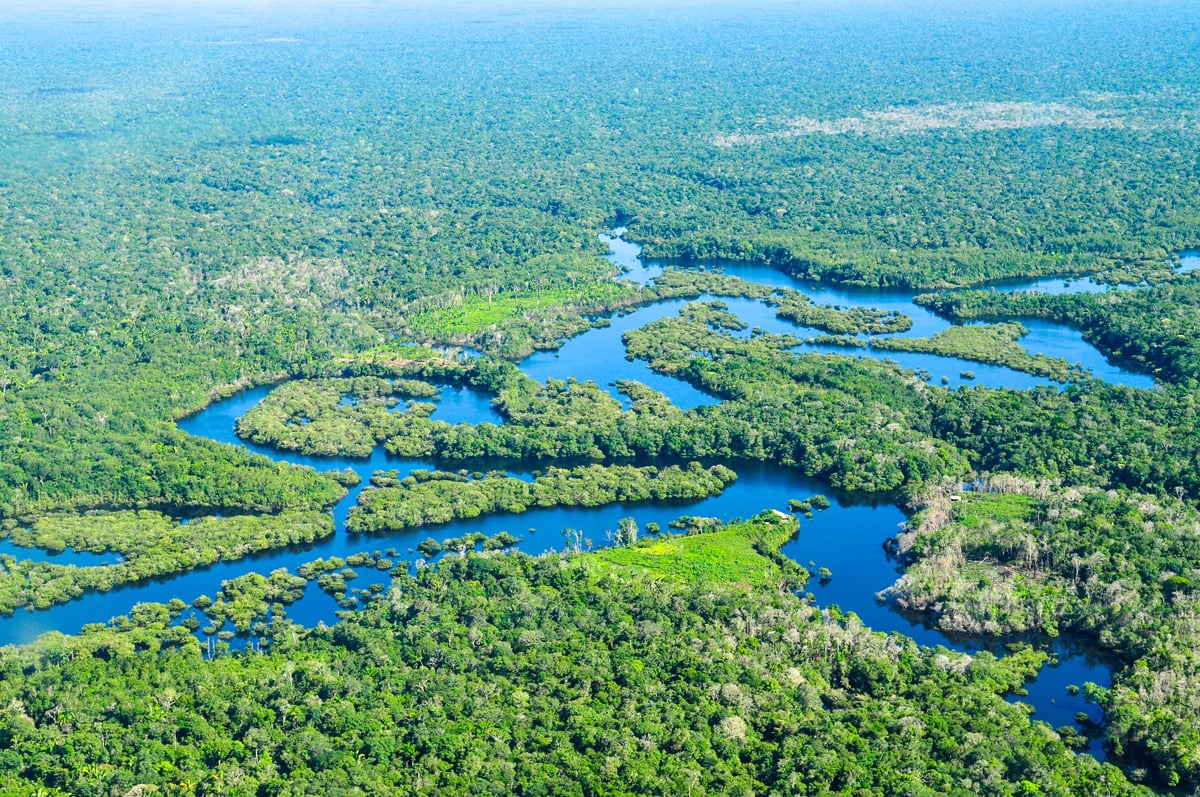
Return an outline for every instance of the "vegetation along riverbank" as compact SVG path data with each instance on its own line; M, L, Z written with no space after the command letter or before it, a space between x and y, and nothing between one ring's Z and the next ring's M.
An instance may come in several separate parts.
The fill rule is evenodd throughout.
M973 794L1125 794L1200 789L1200 703L1194 659L1200 482L1200 285L1195 268L1200 239L1200 23L1189 2L1011 5L650 4L633 15L614 6L321 4L179 9L178 14L68 1L0 10L0 640L0 768L0 791L18 794ZM1110 663L1077 680L1084 720L1043 722L1052 701L1019 693L1073 644Z

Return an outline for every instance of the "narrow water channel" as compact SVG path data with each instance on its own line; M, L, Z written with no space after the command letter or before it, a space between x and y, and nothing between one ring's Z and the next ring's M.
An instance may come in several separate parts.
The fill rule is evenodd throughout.
M788 500L828 492L828 488L789 469L764 464L732 463L740 478L722 495L702 500L594 508L560 508L478 518L378 537L353 536L345 531L346 516L374 471L398 469L402 476L415 469L436 467L432 462L392 457L378 447L369 458L314 457L287 453L241 441L234 433L234 421L269 394L271 387L259 387L218 402L178 424L185 432L260 453L274 460L310 466L318 470L353 468L364 480L332 509L337 532L326 540L119 588L41 612L22 611L0 621L0 644L27 642L49 629L74 634L86 624L104 622L142 602L215 595L223 580L249 573L296 567L315 559L377 551L397 560L416 560L416 543L430 536L442 540L476 531L492 535L504 530L521 539L516 548L535 555L564 547L563 528L579 529L595 546L607 545L621 518L632 515L643 528L653 522L663 527L684 513L729 519L751 516L764 508L786 509ZM814 579L808 585L819 603L854 612L873 630L906 634L924 645L941 645L968 653L988 649L1004 652L995 640L950 638L877 602L874 595L894 581L898 572L881 547L905 517L895 505L862 505L833 495L833 507L801 522L800 534L782 550L802 565L833 571L827 584ZM519 365L532 379L591 379L610 390L617 379L635 379L663 392L679 407L689 408L717 401L683 382L651 372L642 362L625 360L622 333L678 312L684 301L666 301L631 312L569 341L556 352L537 352ZM1043 671L1021 699L1035 708L1035 717L1056 726L1073 724L1079 711L1099 722L1100 710L1067 693L1067 685L1090 681L1110 686L1110 668L1091 652L1060 640L1048 643L1059 662ZM847 290L805 283L762 265L718 264L748 281L801 290L819 303L894 309L914 317L914 327L906 335L926 336L946 327L949 323L912 303L912 292ZM1057 325L1025 323L1032 331L1022 342L1031 350L1081 363L1101 379L1141 387L1152 387L1152 379L1111 365L1075 331ZM1051 383L1010 369L932 356L867 350L863 356L879 356L928 373L928 379L961 384L960 371L974 371L973 385L1023 388ZM501 422L488 397L462 387L443 388L433 418L453 423ZM723 299L732 311L753 327L803 337L817 333L777 319L771 307L746 299ZM305 625L337 622L337 606L311 583L303 599L287 609L289 617ZM606 238L626 278L645 283L663 270L660 264L640 262L638 246L617 238ZM3 541L0 554L88 566L113 558L66 551L56 554L19 548ZM350 586L357 590L388 580L386 573L363 569ZM512 475L531 479L532 473L496 463ZM1188 253L1183 266L1200 265L1200 258ZM820 351L819 347L803 346L799 351ZM1090 751L1103 755L1097 742Z
M698 267L718 269L753 283L798 290L816 303L848 308L870 308L906 314L914 321L910 330L881 337L927 338L952 326L951 322L912 302L916 295L926 292L909 289L875 289L847 287L802 280L770 266L738 261L709 261L699 264L668 263L638 260L640 247L624 240L604 236L612 251L610 259L625 270L625 278L645 285L669 266L680 268ZM1054 383L1049 380L1007 368L956 358L910 352L859 350L809 344L797 348L798 353L828 353L846 356L868 356L898 363L901 367L929 373L929 381L950 386L973 384L987 387L1024 389ZM1082 332L1063 325L1036 319L1022 319L1020 323L1030 331L1019 342L1030 353L1060 358L1088 370L1094 377L1110 383L1149 389L1154 387L1153 377L1127 370L1112 362L1083 339ZM775 317L773 309L760 302L737 299L721 299L744 321L774 334L789 333L801 338L821 335L821 330L798 326ZM1011 280L996 288L1007 292L1036 291L1051 293L1102 292L1110 288L1087 279ZM1200 266L1200 253L1186 252L1181 256L1181 273ZM973 372L974 379L963 378L962 373Z

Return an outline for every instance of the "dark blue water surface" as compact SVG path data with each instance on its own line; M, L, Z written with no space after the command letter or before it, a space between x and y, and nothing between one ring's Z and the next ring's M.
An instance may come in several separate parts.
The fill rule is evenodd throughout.
M909 289L873 289L838 286L803 280L767 265L734 261L710 261L699 265L671 263L672 267L700 267L717 269L751 282L801 291L816 303L845 308L863 307L903 313L914 321L909 331L881 337L927 338L951 326L950 322L911 301L920 292ZM887 360L928 375L928 381L949 386L974 385L1023 389L1052 384L1050 380L999 366L993 366L957 358L914 353L807 344L798 348L796 353L824 353ZM1029 331L1020 341L1027 352L1060 358L1084 368L1095 377L1111 383L1148 389L1155 385L1150 375L1129 371L1111 362L1083 338L1081 332L1063 325L1035 319L1020 320ZM745 300L723 299L743 321L773 333L788 333L804 338L820 335L821 331L777 319L769 305ZM996 288L1005 291L1041 291L1050 293L1099 292L1108 288L1085 278L1067 281L1055 279L1007 281ZM626 269L625 278L646 284L663 272L663 263L631 264L628 259L637 257L638 248L625 241L606 239L613 250L609 257ZM1200 256L1185 251L1181 272L1200 267ZM972 372L975 379L961 377L964 372Z
M674 300L639 309L626 315L613 317L609 326L594 328L582 335L568 341L555 352L536 352L521 362L521 370L541 383L550 378L562 380L574 377L582 381L591 380L604 387L625 405L629 403L612 385L618 379L636 380L667 395L675 405L685 409L717 403L716 399L681 381L655 373L642 361L626 361L622 335L627 331L639 328L666 315L673 315L688 302L682 300Z
M816 513L812 519L802 519L798 536L781 548L783 553L814 571L825 566L833 574L826 584L813 577L806 587L821 605L836 605L855 614L873 630L902 633L927 646L941 646L971 654L986 649L999 656L1006 652L1002 640L986 637L949 636L922 621L897 612L892 606L874 597L898 578L900 569L884 552L881 541L897 533L906 516L893 505L868 506L848 505L837 500L829 510ZM1103 712L1097 705L1086 703L1080 695L1069 695L1068 686L1091 682L1111 687L1111 662L1103 660L1094 651L1066 640L1039 639L1030 641L1052 653L1057 662L1043 667L1037 678L1026 686L1027 694L1011 697L1035 708L1035 717L1057 727L1075 724L1076 713L1085 712L1094 723L1102 722ZM1089 752L1103 758L1100 740L1092 740Z
M11 556L20 560L27 560L57 564L84 566L92 566L116 563L119 559L118 555L111 553L94 553L86 551L77 551L69 547L60 552L52 552L34 548L29 548L17 546L9 539L0 540L0 556Z
M361 552L377 552L398 562L419 560L414 546L428 536L440 541L476 531L492 535L504 530L521 539L516 548L535 555L565 547L563 529L578 529L595 546L608 545L621 517L633 516L643 528L652 521L663 527L684 513L729 519L750 516L766 508L786 509L788 500L829 491L793 470L764 464L733 463L740 479L722 495L702 500L594 508L537 509L520 515L497 515L379 536L349 535L345 530L346 516L374 472L395 469L402 476L418 468L436 468L432 462L390 456L379 447L368 458L320 457L284 453L238 439L234 422L273 389L267 385L242 392L178 423L187 433L240 447L275 460L325 470L352 468L363 480L332 509L336 530L331 538L298 548L277 551L117 589L45 611L23 611L0 621L0 644L25 642L48 630L76 633L87 623L104 622L141 602L215 595L224 580L248 573L296 567L317 558L344 557ZM833 507L801 522L800 534L782 550L804 566L827 567L834 574L826 584L814 578L808 587L821 605L838 605L878 631L903 633L926 645L940 645L970 653L986 648L1004 653L999 640L952 638L894 611L874 597L896 579L898 572L881 547L906 517L895 505L867 506L833 496ZM626 360L621 334L677 312L685 301L666 301L618 317L567 342L556 352L536 352L519 365L533 379L592 379L624 401L612 386L618 379L634 379L656 388L683 409L713 403L717 400L678 380L652 373L642 362ZM1071 724L1080 710L1099 722L1100 710L1067 693L1067 685L1088 682L1111 685L1110 666L1089 651L1065 641L1041 641L1059 660L1045 668L1020 699L1035 707L1035 716L1057 726ZM801 290L818 302L902 311L915 319L908 336L927 336L947 327L948 322L911 303L912 292L852 290L802 282L774 269L751 264L720 263L728 271L751 281ZM932 382L1021 388L1049 384L1047 380L1000 367L929 355L819 347L803 343L797 351L883 358L919 372ZM1052 323L1026 322L1030 332L1021 342L1030 350L1079 362L1103 380L1150 388L1153 380L1111 365L1075 331ZM502 423L488 395L457 387L442 388L433 418L449 422ZM770 306L753 300L720 299L749 326L737 335L750 335L752 327L805 339L820 332L777 319ZM338 606L312 583L303 598L286 610L289 617L305 625L337 622ZM661 265L641 263L637 246L617 238L606 238L613 251L609 258L623 269L623 278L644 282L661 272ZM20 548L0 542L0 554L87 566L113 561L112 556L65 552L55 555ZM389 583L387 573L357 566L358 577L347 584L352 591ZM472 463L470 470L501 470L520 479L533 478L533 471L511 463ZM1200 268L1200 256L1185 252L1183 269ZM1025 289L1051 284L1044 280L1024 284ZM974 381L959 376L964 371L974 372Z

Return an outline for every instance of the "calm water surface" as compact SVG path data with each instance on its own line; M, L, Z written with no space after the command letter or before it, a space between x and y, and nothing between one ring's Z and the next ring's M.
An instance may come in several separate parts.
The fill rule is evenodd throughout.
M605 238L613 252L608 257L626 269L624 277L643 285L653 280L668 265L682 268L701 267L718 269L745 280L774 287L798 290L817 303L845 308L864 307L907 314L914 322L909 330L884 337L926 338L950 327L952 323L911 301L920 292L909 289L873 289L836 286L800 279L767 265L734 261L708 261L698 264L640 262L637 258L640 249L627 241ZM1021 389L1054 384L1050 380L1005 368L962 359L926 354L806 344L797 349L797 353L825 353L846 356L863 356L895 362L902 367L926 373L930 382L954 386L974 384L994 388L1009 387ZM1095 377L1111 383L1148 389L1154 387L1153 377L1127 370L1109 361L1095 347L1083 340L1082 333L1069 327L1037 319L1020 320L1029 331L1019 342L1029 352L1059 358L1083 367ZM759 302L737 299L721 299L744 321L774 334L789 333L802 338L823 334L821 330L798 326L774 316L773 309ZM996 289L1008 291L1035 290L1052 293L1104 291L1108 288L1086 279L1068 281L1053 279L1009 281ZM1180 271L1200 268L1200 254L1184 252ZM974 373L974 379L963 378L964 371Z
M316 457L285 453L237 439L234 422L272 390L268 385L242 392L178 423L184 431L282 461L324 470L352 468L363 480L332 509L337 532L327 540L124 587L42 612L23 611L0 621L0 643L28 641L48 630L76 633L85 625L128 612L134 603L214 595L223 580L248 573L295 567L315 559L373 551L397 560L416 561L415 544L430 536L440 541L478 530L490 536L504 530L521 539L516 548L534 555L564 548L563 528L579 529L594 546L608 545L621 517L633 516L643 528L652 521L663 527L684 513L729 519L750 516L765 508L786 509L788 500L828 492L828 488L789 469L762 464L733 463L740 479L722 495L702 500L594 508L537 509L520 515L497 515L379 536L350 535L345 530L346 516L374 472L395 469L402 476L418 468L435 468L432 462L390 456L379 447L367 458ZM873 630L904 633L920 643L971 652L987 648L1003 653L996 640L952 638L896 612L874 597L899 575L881 546L906 518L895 505L863 505L833 495L833 507L801 522L800 532L782 551L803 565L832 570L832 578L822 585L815 577L808 586L819 603L854 612ZM628 404L612 387L618 379L635 379L659 390L684 409L717 402L686 383L650 372L643 362L625 360L622 334L677 312L686 302L679 299L638 309L567 342L556 352L536 352L519 365L533 379L592 379ZM1078 711L1100 721L1100 710L1067 693L1067 685L1089 681L1111 686L1110 666L1089 651L1060 640L1046 643L1059 662L1045 668L1020 699L1036 707L1036 717L1057 726L1072 724ZM913 292L850 290L802 282L776 270L751 264L719 263L726 270L753 282L801 290L820 303L898 310L915 319L908 336L929 336L950 324L911 302ZM878 357L924 373L929 381L1020 388L1052 384L1047 380L1000 367L929 355L819 347L805 343L797 351ZM1024 322L1031 332L1021 342L1030 350L1078 362L1106 381L1151 388L1152 379L1112 366L1074 330L1048 323ZM460 386L443 387L432 418L453 423L503 423L488 396ZM772 308L757 301L725 298L730 310L751 327L804 339L820 333L776 318ZM288 616L305 625L337 622L338 606L312 583L302 599L287 609ZM624 278L644 283L662 271L659 264L640 262L638 245L606 237L613 251L609 258L625 269ZM113 562L115 555L33 551L0 542L0 555L86 565ZM356 567L359 576L348 584L352 590L388 582L387 573ZM509 463L472 463L472 470L500 469L518 478L533 478L533 471ZM1184 269L1200 268L1200 256L1185 252ZM1054 283L1043 280L1003 289L1029 289ZM1068 287L1085 290L1084 281L1076 280ZM961 378L962 371L973 371L975 380Z

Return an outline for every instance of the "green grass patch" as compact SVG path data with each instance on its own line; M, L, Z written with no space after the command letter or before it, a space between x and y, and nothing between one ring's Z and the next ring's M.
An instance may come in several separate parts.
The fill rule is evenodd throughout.
M624 296L628 290L618 282L609 282L582 286L578 289L562 288L549 288L536 292L498 293L489 298L481 295L472 295L454 299L448 306L427 310L414 315L406 321L408 325L414 331L438 337L448 337L477 334L505 321L533 311L542 311L549 308L577 305L605 305Z
M783 567L784 558L777 554L778 548L794 534L797 521L781 519L761 519L724 526L714 531L685 535L672 535L642 541L634 545L605 549L588 554L585 560L590 571L596 578L612 573L643 575L653 578L689 583L743 584L752 587L773 587L790 574ZM777 553L774 558L765 552Z
M957 505L954 515L955 522L964 526L973 528L985 523L990 523L1018 521L1027 522L1032 517L1038 500L1029 496L1017 494L987 493L964 493L961 502Z

